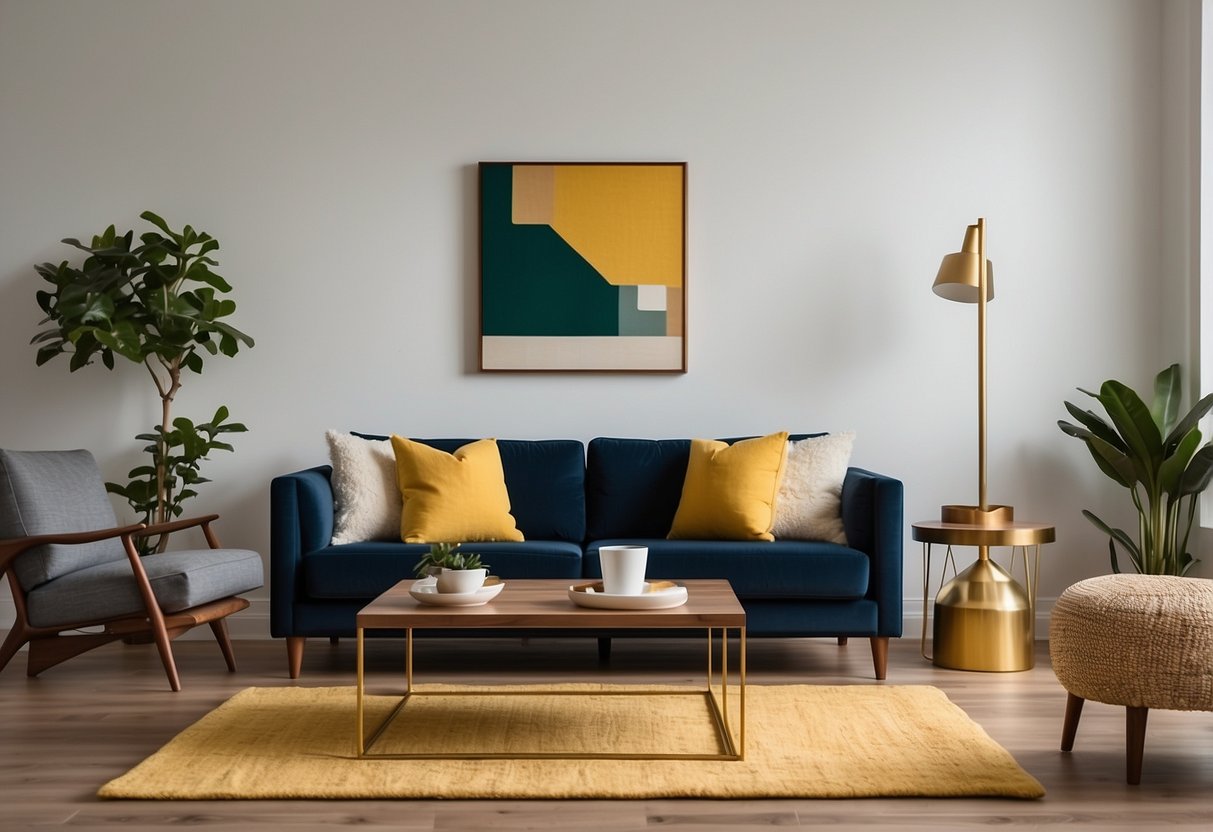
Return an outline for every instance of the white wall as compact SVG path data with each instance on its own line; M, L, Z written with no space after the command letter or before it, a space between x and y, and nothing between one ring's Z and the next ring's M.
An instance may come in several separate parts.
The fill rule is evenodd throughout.
M111 480L141 459L133 436L159 421L154 392L140 367L34 367L36 263L72 256L58 239L138 225L142 209L207 230L222 242L220 272L235 285L236 324L257 338L257 347L186 381L176 412L204 418L223 402L252 429L205 469L216 480L194 507L222 512L225 543L268 550L268 483L274 475L326 461L323 432L328 427L411 434L516 437L671 436L856 429L855 463L905 480L907 521L936 518L940 503L976 501L976 310L936 298L929 289L941 256L959 247L966 224L986 216L999 296L990 308L990 499L1015 505L1019 519L1056 523L1059 541L1045 550L1040 594L1044 605L1075 579L1108 571L1105 541L1079 514L1083 507L1129 522L1128 501L1054 425L1073 390L1114 376L1140 386L1184 351L1165 336L1178 321L1158 297L1184 267L1163 257L1164 137L1184 107L1165 107L1163 5L1126 0L1013 2L632 2L363 2L111 0L97 3L0 1L0 447L91 447ZM689 164L689 362L686 376L501 376L475 373L477 255L475 163L481 160L686 160ZM906 529L906 598L920 598L919 550Z

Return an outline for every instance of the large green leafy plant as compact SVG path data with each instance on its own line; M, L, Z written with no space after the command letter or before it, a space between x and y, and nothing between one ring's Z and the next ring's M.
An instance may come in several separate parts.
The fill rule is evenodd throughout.
M136 246L133 230L119 236L112 225L86 245L72 238L61 241L88 254L81 265L44 263L34 268L52 287L37 292L36 301L46 316L31 343L39 345L36 361L39 366L64 353L70 355L69 370L74 372L98 359L112 371L116 355L146 366L161 400L162 423L135 438L148 442L144 450L151 454L152 463L131 469L129 484L106 483L108 491L122 495L146 523L161 523L181 515L183 501L196 495L196 485L209 481L199 474L200 463L211 451L233 449L221 436L247 430L243 424L230 422L227 407L219 407L210 421L198 425L186 418L171 418L172 404L182 384L182 372L202 373L205 355L235 356L242 344L252 348L254 339L224 321L236 309L235 301L222 297L233 288L210 268L218 264L209 255L220 247L214 238L187 225L178 233L152 211L139 215L159 230L142 233ZM147 548L165 548L167 537L148 541Z
M1078 388L1101 403L1109 419L1065 401L1065 407L1080 425L1059 421L1060 430L1085 442L1100 471L1129 490L1138 513L1139 528L1136 540L1120 528L1113 528L1087 509L1082 514L1108 535L1113 571L1120 572L1117 556L1118 544L1129 556L1135 569L1142 574L1185 575L1195 562L1187 548L1200 494L1213 479L1213 445L1203 442L1198 422L1213 406L1213 394L1203 397L1182 419L1178 416L1182 396L1179 364L1173 364L1156 376L1152 403L1148 407L1136 392L1116 380L1105 381L1098 394Z

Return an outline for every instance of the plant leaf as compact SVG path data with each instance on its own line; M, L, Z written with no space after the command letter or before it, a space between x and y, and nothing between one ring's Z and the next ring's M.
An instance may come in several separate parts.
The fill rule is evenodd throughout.
M1088 510L1083 509L1082 514L1099 529L1109 535L1111 545L1113 541L1122 545L1128 553L1138 571L1141 571L1141 551L1137 544L1122 529L1114 529ZM1115 565L1115 554L1113 549L1113 562Z
M1102 384L1099 399L1112 420L1113 424L1124 440L1129 449L1128 458L1132 460L1137 470L1137 476L1151 492L1154 488L1157 470L1162 461L1163 451L1161 434L1149 410L1135 391L1118 381L1110 380Z
M1193 428L1181 441L1176 447L1173 453L1165 458L1159 468L1158 481L1161 491L1169 495L1181 495L1181 487L1189 464L1201 441L1202 437L1199 429Z
M1081 409L1067 401L1064 404L1069 413L1084 426L1094 434L1123 452L1128 450L1123 440L1111 425L1093 411Z
M1195 453L1183 473L1178 492L1180 496L1194 495L1203 492L1213 480L1213 445L1206 444Z
M1169 446L1175 444L1194 427L1198 424L1201 419L1213 408L1213 393L1204 397L1183 417L1166 438L1165 444Z
M1059 420L1058 424L1061 430L1067 434L1083 440L1100 470L1107 476L1124 487L1131 488L1138 479L1137 467L1126 453L1110 444L1086 429L1078 427L1072 424Z
M1181 377L1179 364L1174 363L1157 375L1154 382L1154 396L1151 406L1151 415L1161 435L1166 436L1171 432L1178 414L1181 398Z

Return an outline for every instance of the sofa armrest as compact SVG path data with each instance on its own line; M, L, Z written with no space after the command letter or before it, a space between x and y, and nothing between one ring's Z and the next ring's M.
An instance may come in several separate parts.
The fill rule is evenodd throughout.
M878 636L900 637L902 630L903 565L903 484L898 479L853 467L848 469L842 492L842 515L849 546L867 553L870 559L870 577L867 597L878 602Z
M334 503L330 479L332 467L325 465L276 477L271 482L271 543L270 548L271 632L274 637L294 635L293 609L295 600L300 597L302 577L299 573L299 564L305 554L329 545L334 529Z

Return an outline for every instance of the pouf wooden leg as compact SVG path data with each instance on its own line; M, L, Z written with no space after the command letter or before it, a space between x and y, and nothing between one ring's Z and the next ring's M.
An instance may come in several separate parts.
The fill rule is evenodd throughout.
M1126 710L1126 778L1128 784L1136 785L1140 783L1141 777L1145 735L1149 708L1128 706Z
M1077 730L1085 699L1072 693L1068 693L1064 718L1061 745L1062 752L1070 752L1073 748Z

